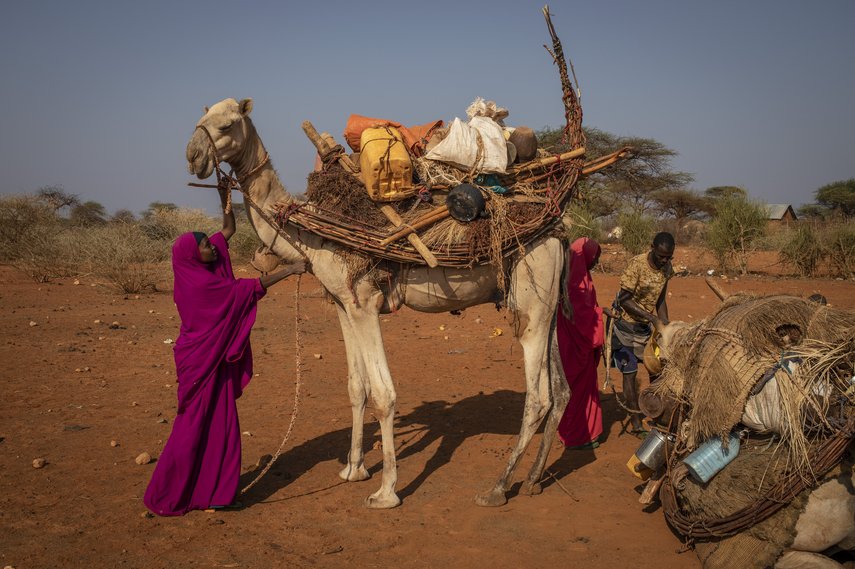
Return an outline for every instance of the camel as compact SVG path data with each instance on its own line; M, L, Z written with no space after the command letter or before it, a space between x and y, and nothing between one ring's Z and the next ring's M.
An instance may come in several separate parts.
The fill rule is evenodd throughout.
M520 255L507 260L510 276L507 296L498 287L496 269L486 266L462 269L413 265L398 275L386 290L364 277L349 285L344 261L337 253L343 246L286 223L282 236L252 207L246 207L249 220L261 241L286 263L305 258L310 272L317 278L335 302L344 341L348 366L348 391L352 409L351 443L346 464L338 476L347 481L361 481L371 477L364 464L363 443L363 418L368 396L373 398L381 430L383 461L381 487L364 501L368 508L392 508L402 503L396 492L397 471L393 426L397 395L388 365L378 317L405 306L421 312L440 313L503 300L521 324L518 339L523 348L526 389L525 405L519 436L506 465L494 487L476 496L477 505L498 506L506 503L511 476L540 424L546 419L543 437L523 490L533 495L541 492L540 481L558 423L569 398L569 391L558 357L554 323L564 261L564 247L558 238L545 236L528 245ZM231 166L245 196L263 210L270 211L278 203L294 201L280 181L250 116L253 106L252 99L237 100L228 98L206 109L185 149L189 172L203 180L213 173L218 158Z
M855 473L852 469L852 461L845 459L839 475L830 477L809 492L804 510L798 515L792 530L793 540L774 562L775 569L841 569L845 566L826 554L840 551L855 552ZM784 434L785 430L783 426L786 421L783 388L779 383L779 378L784 378L788 373L783 371L762 383L747 397L739 422L753 432ZM681 356L681 352L690 349L683 338L697 325L675 321L659 327L657 339L662 360ZM811 311L809 301L795 297L780 296L771 298L781 306L796 305L802 313ZM728 299L729 295L714 283L708 280L709 285L720 300L729 302L731 306L755 302L749 297ZM781 341L788 347L802 339L802 324L796 327L796 335L782 336ZM661 391L654 399L653 409L673 409L675 402L661 402L664 397ZM752 328L756 329L770 321L759 319ZM855 317L843 315L848 319L849 332ZM820 316L815 320L830 321L831 316ZM855 450L851 438L848 447L850 454ZM698 344L692 342L692 349L697 349ZM780 334L780 328L774 332Z

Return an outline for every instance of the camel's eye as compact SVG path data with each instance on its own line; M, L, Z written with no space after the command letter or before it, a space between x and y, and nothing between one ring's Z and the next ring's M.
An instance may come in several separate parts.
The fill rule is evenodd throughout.
M220 132L226 132L231 129L234 124L233 121L232 123L228 123L220 127L219 128Z

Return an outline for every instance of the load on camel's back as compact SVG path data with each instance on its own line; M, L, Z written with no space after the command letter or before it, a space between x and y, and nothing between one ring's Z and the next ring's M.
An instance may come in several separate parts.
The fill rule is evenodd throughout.
M707 281L723 302L715 314L699 323L674 323L664 326L657 337L662 373L640 397L640 407L658 425L630 461L637 476L649 480L641 501L651 501L657 489L667 521L694 548L705 569L744 568L840 568L855 560L855 442L855 314L798 297L783 295L758 297L742 294L729 296Z

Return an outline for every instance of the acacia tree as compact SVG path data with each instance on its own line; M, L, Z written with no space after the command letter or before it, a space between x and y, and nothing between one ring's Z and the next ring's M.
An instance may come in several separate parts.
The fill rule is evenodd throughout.
M629 209L642 214L655 207L654 193L663 190L682 189L694 179L690 174L673 170L670 161L677 153L654 139L635 137L622 137L594 128L585 128L586 140L586 154L590 159L608 154L628 146L634 149L633 159L624 160L580 180L580 190L586 205L593 215L600 217L612 214L621 209ZM537 132L540 146L552 152L563 152L569 148L563 140L563 130L547 128Z
M111 222L116 223L120 223L131 224L136 222L136 217L132 211L123 208L118 210L114 213L110 219Z
M855 178L838 181L820 187L815 193L815 197L817 204L824 207L833 212L841 214L845 217L850 217L855 216Z
M39 189L36 194L37 198L52 208L57 214L64 208L72 208L80 204L80 200L76 194L70 194L65 191L62 185L54 185L52 186L44 186Z
M699 214L708 212L710 208L708 200L693 190L682 188L669 188L656 191L651 196L655 205L655 209L661 214L675 219L677 227L681 228L688 219L695 217Z
M72 208L69 220L74 226L87 226L100 225L105 223L107 214L103 205L98 202L90 200L79 204Z
M165 202L155 201L150 203L147 209L142 212L142 217L145 219L150 218L151 216L163 211L174 211L178 209L177 205L171 202Z

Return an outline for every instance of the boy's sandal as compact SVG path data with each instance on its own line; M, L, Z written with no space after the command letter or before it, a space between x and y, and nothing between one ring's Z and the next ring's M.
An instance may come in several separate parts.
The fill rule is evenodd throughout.
M649 430L642 428L640 429L631 429L629 432L637 438L641 440L643 440L648 436L649 432Z

